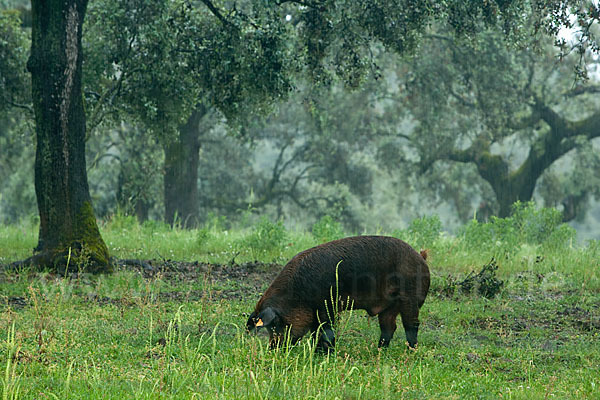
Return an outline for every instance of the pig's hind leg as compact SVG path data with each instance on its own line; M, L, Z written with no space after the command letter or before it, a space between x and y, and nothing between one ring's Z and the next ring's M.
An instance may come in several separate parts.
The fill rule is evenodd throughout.
M417 336L419 324L418 318L419 308L415 302L411 301L399 301L392 306L387 308L378 315L381 332L379 343L379 347L388 347L397 327L396 320L398 314L400 314L405 331L409 347L416 348L417 342Z
M419 325L420 325L418 317L419 317L419 307L416 301L409 300L401 302L400 312L402 319L403 324L405 331L407 341L410 348L416 348L418 342L417 338Z

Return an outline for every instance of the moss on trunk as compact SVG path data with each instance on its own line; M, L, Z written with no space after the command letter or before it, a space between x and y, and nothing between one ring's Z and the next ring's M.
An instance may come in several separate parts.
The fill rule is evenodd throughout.
M84 202L76 216L74 227L69 239L67 239L62 247L67 251L71 248L71 257L70 262L79 269L83 269L89 272L108 272L112 271L112 267L110 263L108 249L100 234L96 221L92 206L90 202Z
M32 96L35 114L37 146L35 164L35 187L40 219L39 243L29 262L63 272L67 269L101 272L111 271L107 248L99 232L91 203L87 178L85 154L85 136L86 126L81 87L82 73L82 60L81 33L88 0L46 1L32 0L32 41L30 58L27 65L32 77Z

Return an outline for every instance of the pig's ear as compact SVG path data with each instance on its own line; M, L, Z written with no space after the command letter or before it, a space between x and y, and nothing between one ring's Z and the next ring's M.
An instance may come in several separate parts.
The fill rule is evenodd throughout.
M278 316L275 310L270 307L268 307L263 310L254 318L256 327L269 327L276 323Z
M246 328L249 332L256 328L256 312L253 312L249 317L246 326Z

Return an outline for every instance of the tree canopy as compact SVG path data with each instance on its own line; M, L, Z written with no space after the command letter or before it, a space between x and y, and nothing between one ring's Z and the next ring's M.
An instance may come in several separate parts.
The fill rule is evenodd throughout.
M530 201L539 180L544 180L546 187L552 179L550 172L546 173L553 163L571 151L575 151L573 173L592 176L599 165L591 141L600 135L600 106L595 95L597 88L596 83L575 82L573 72L579 60L574 55L560 58L553 46L539 44L537 48L512 49L505 44L500 32L488 31L480 34L468 43L459 43L445 35L435 33L430 35L425 52L412 63L410 79L406 82L407 98L402 103L417 124L412 141L419 154L419 167L423 172L435 168L434 163L440 162L438 173L445 169L448 163L470 163L475 166L477 173L491 188L495 212L502 216L507 216L514 201ZM597 193L592 179L587 184L551 189L562 192L560 199L553 200L564 205L566 219L573 218L580 202L587 199L588 194ZM445 185L453 185L456 181L447 181Z
M567 88L564 71L571 69L584 79L596 51L595 28L600 12L594 2L502 0L468 3L457 0L441 2L425 0L396 3L387 1L311 0L269 2L258 0L237 2L202 0L197 1L103 0L92 2L71 0L48 14L43 3L33 1L31 53L27 52L28 30L17 19L18 12L0 12L0 84L3 90L0 109L11 127L22 126L13 113L14 109L35 110L37 152L36 161L36 190L41 223L39 250L54 245L52 231L75 232L59 240L61 261L67 248L83 249L86 243L100 243L90 206L84 152L85 143L108 141L105 153L115 159L129 151L142 152L158 141L164 149L166 214L170 214L167 193L173 171L185 171L184 159L195 159L202 142L195 133L204 116L217 114L234 132L257 137L272 128L255 119L279 107L300 87L308 93L296 109L308 127L297 137L280 129L294 130L284 123L266 135L279 152L269 178L264 179L256 206L286 199L299 205L335 203L344 196L319 195L317 186L305 185L299 197L299 182L306 180L332 186L342 184L360 201L368 202L374 171L352 159L357 154L395 155L401 167L406 160L430 172L440 160L473 163L480 176L490 184L502 216L513 201L529 199L541 174L561 156L574 149L581 153L579 175L580 186L566 190L565 179L547 173L541 193L555 200L561 191L565 209L576 208L594 189L581 171L594 169L598 160L585 144L597 136L595 104L590 99L594 84ZM498 154L511 141L531 148L521 167ZM345 101L345 90L369 87L368 81L400 88L395 94L374 86L366 104L354 96ZM559 38L560 28L578 28L573 45ZM48 204L71 204L78 205L66 218ZM386 53L415 59L391 61L397 77L390 75ZM547 34L554 38L560 52L545 51ZM124 138L117 131L146 139L145 147ZM91 231L75 226L83 209ZM31 87L23 65L28 56L33 85ZM549 56L569 60L552 69ZM200 181L195 175L188 176L179 187ZM363 107L350 113L342 107ZM119 190L128 187L120 176ZM119 191L119 199L131 197ZM576 101L586 106L570 107Z

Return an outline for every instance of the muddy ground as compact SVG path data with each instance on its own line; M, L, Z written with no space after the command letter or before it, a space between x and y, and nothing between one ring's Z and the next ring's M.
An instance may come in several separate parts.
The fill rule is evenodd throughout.
M284 266L275 263L249 262L245 263L215 264L166 260L114 260L117 270L138 273L146 280L163 279L178 288L193 287L185 290L162 290L154 295L152 302L184 302L204 300L208 299L212 301L257 299ZM561 301L562 299L576 297L575 290L571 289L561 292L529 291L526 295L509 291L503 294L502 299L491 300L509 302L520 312L496 316L484 317L478 316L464 323L478 329L503 330L516 332L529 330L536 327L557 332L567 329L578 331L600 331L600 302L580 306L577 300ZM429 296L442 301L461 301L461 296L479 296L476 292L462 293L460 289L460 279L445 276L443 284L433 284ZM133 306L137 304L130 298L114 298L89 294L83 300L102 304L116 304L122 306ZM18 309L29 306L29 300L22 296L4 296L0 295L0 308ZM20 279L19 274L35 275L35 272L18 272L0 268L0 285ZM94 277L86 274L70 274L69 279L74 280L80 285L92 284ZM435 330L443 326L443 321L431 314L424 322L425 327ZM37 277L29 276L28 279L42 279L48 281L62 279L59 275L45 274ZM551 301L553 308L549 311L541 312L538 307ZM514 279L523 279L525 273L516 275ZM533 281L542 282L538 273ZM198 282L204 283L203 288L199 288ZM447 281L452 282L452 287L448 286Z
M211 300L228 299L240 300L250 293L255 295L264 291L284 266L273 263L254 262L225 264L212 264L200 262L186 262L167 260L139 260L123 259L125 260L113 260L117 271L129 271L141 274L145 280L163 279L177 286L193 283L203 282L211 290L161 291L154 300L163 302L172 301L196 301L210 296ZM50 281L61 279L61 275L49 273L45 274L24 270L19 271L9 266L0 267L0 284L11 282L21 279L19 275L26 274L28 279L40 279L44 281ZM28 301L25 297L17 296L10 296L3 298L0 293L0 306L9 306L13 308L20 308L28 305ZM92 284L94 277L88 274L71 273L67 278L81 285ZM123 305L126 299L103 297L92 295L86 299L105 304L111 303ZM236 282L235 287L230 287L232 282Z

